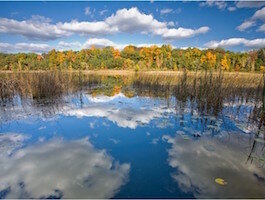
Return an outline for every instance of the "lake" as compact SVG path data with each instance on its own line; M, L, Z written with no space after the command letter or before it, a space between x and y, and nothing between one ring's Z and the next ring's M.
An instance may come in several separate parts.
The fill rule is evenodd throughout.
M44 73L0 73L0 198L7 198L265 198L265 170L264 87L263 75L255 74L238 74L186 73L179 75L164 75L140 73L131 75L117 75L78 73L42 72Z

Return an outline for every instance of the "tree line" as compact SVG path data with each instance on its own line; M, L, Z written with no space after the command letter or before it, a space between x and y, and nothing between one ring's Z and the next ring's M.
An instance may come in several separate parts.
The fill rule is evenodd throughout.
M247 52L238 52L226 51L221 48L202 50L197 48L179 49L174 49L169 45L145 47L138 48L134 46L128 45L121 51L112 47L98 48L92 47L88 49L83 49L79 51L57 51L53 49L47 53L40 54L32 53L18 53L12 54L4 53L0 53L0 70L11 70L15 71L32 70L86 70L109 69L133 69L137 71L142 70L180 70L185 69L193 71L202 69L209 70L240 71L265 71L265 48L260 49Z

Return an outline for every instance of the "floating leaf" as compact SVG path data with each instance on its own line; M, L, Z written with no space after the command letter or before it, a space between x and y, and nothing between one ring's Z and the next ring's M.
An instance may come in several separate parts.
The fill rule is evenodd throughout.
M222 185L226 185L227 183L224 179L220 178L216 178L215 181L217 184Z

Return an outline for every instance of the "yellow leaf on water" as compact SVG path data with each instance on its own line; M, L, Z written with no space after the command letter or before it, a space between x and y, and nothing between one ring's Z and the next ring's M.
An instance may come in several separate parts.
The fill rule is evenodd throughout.
M215 181L217 184L222 185L226 185L227 183L224 179L220 178L216 178Z

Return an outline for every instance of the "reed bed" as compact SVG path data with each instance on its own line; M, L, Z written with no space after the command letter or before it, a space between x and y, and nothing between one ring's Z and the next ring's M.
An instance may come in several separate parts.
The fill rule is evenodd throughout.
M55 71L50 72L22 73L4 73L0 74L0 99L1 105L11 102L14 103L15 98L19 97L20 101L24 99L38 103L39 102L46 102L55 103L55 101L63 103L63 96L79 92L83 92L95 95L101 94L111 96L121 92L129 97L138 96L160 97L167 99L174 97L176 101L184 103L189 102L198 109L200 113L207 114L212 113L216 115L222 111L224 102L247 102L252 101L257 104L257 108L260 109L259 103L262 101L263 77L259 74L254 74L238 73L228 74L220 72L218 73L209 71L193 73L186 71L173 75L154 73L138 73L129 76L119 75L96 75L88 73L74 72L74 73Z

